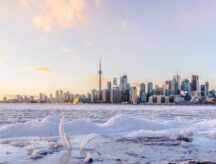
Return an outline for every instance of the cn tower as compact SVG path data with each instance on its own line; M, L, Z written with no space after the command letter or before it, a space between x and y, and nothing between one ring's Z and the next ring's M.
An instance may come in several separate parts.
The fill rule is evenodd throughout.
M101 66L101 59L100 57L99 65L99 69L98 74L99 72L99 97L98 97L100 101L102 98L102 89L101 91L102 86L101 77L102 73Z

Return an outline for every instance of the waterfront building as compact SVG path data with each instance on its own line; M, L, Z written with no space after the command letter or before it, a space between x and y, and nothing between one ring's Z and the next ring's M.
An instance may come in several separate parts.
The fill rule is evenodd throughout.
M174 97L174 102L177 104L185 102L185 98L183 96L177 95Z

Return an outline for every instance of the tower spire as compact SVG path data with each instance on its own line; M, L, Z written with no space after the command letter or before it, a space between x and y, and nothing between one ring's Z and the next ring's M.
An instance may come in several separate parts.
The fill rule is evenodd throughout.
M101 91L102 87L101 76L102 75L101 64L101 58L100 56L99 65L99 73L98 71L99 75L99 100L103 99L102 98L102 89Z

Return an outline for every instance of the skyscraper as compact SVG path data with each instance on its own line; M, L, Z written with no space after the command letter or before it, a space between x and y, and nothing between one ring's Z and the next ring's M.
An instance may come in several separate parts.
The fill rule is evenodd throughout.
M137 91L136 87L131 87L130 92L130 102L134 104L138 103L137 102Z
M205 83L206 87L206 93L208 97L209 95L209 82L207 82Z
M113 87L117 87L117 78L115 78L117 77L113 78Z
M101 77L102 73L101 66L101 60L100 58L99 67L99 72L98 70L99 76L99 88L98 93L99 91L98 95L98 99L101 100L102 100L102 89L101 91L102 86Z
M191 90L194 91L199 91L199 76L197 75L192 75L191 86Z
M128 80L127 75L122 75L124 76L120 77L120 89L125 92L130 89L128 82Z
M56 90L56 94L55 95L57 104L58 102L59 104L60 98L59 90Z
M191 92L191 87L190 83L188 79L184 79L182 82L181 86L181 90L184 91Z
M167 89L171 90L172 86L172 81L170 79L169 81L165 81L165 84L169 87Z
M205 98L207 97L207 89L206 85L202 85L200 86L201 92L201 96Z
M108 81L107 84L107 88L110 92L111 90L111 81Z
M124 77L122 77L124 76L120 77L120 88L123 92L124 88Z
M145 92L145 83L141 83L140 86L140 96L142 92Z
M154 83L150 82L148 84L148 95L151 96L153 95L153 84Z
M172 96L173 95L177 95L179 90L178 89L178 83L175 77L172 82L171 91Z
M122 75L124 76L120 77L120 89L123 93L123 101L128 102L129 100L129 96L130 92L129 94L130 89L130 85L128 84L128 80L127 75Z
M91 101L92 103L96 102L96 89L92 89L91 92Z
M177 83L177 88L179 92L180 90L180 75L178 74L176 74L173 78L174 81L174 78Z

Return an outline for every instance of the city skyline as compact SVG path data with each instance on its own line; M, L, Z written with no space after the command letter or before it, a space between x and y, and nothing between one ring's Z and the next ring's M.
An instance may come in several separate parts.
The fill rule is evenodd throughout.
M104 79L102 75L102 74L101 57L99 60L99 68L98 72L97 72L99 76L97 77L95 77L94 82L95 84L93 88L89 88L86 92L74 92L69 89L65 89L59 88L55 90L53 90L49 92L38 92L37 90L36 94L21 94L19 93L11 95L7 94L3 95L1 99L5 97L10 98L14 98L20 95L29 97L33 96L35 97L39 97L38 94L38 93L42 93L46 95L53 95L54 92L59 91L63 91L70 92L76 95L87 95L93 89L98 89L99 92L101 92L101 94L99 94L100 99L102 99L102 91L108 87L107 85L108 85L107 83L111 82L111 85L117 86L117 87L121 88L124 86L121 86L121 78L128 75L126 74L128 73L121 74L120 77L112 77L112 79ZM208 80L204 81L200 80L201 78L200 79L199 75L195 75L191 74L191 77L187 78L188 77L182 77L177 71L176 74L172 75L169 79L168 77L165 81L154 82L154 81L147 80L149 81L139 81L141 82L136 81L131 82L130 79L128 82L128 77L126 84L131 84L131 87L135 87L140 90L140 85L143 84L148 85L146 84L151 83L153 84L153 88L158 87L163 87L169 81L176 77L177 78L176 76L179 76L179 81L180 83L185 80L188 80L192 82L193 76L198 76L200 84L203 84L207 82L209 83L209 81ZM212 87L212 82L211 85L209 87L210 90L215 90L214 83ZM113 81L117 80L116 81L116 82ZM180 84L179 85L180 87Z
M106 81L106 87L102 88L102 70L101 57L99 61L98 78L98 89L90 89L92 91L84 94L74 93L69 92L71 91L56 90L54 95L52 92L48 95L40 92L39 96L27 95L22 95L18 94L13 98L4 97L0 102L29 103L87 103L130 103L135 104L139 103L146 104L174 104L172 103L180 104L192 104L197 103L201 104L212 103L216 103L215 99L216 95L215 90L211 90L209 81L207 81L204 83L200 82L199 75L192 75L190 80L186 78L182 78L177 72L172 79L168 79L160 86L151 82L145 83L144 82L137 84L137 86L128 82L128 77L126 74L122 75L119 79L119 84L116 77L113 77L112 81Z
M214 18L216 2L212 0L203 1L197 0L193 0L189 1L185 0L181 1L164 0L159 2L155 0L151 1L146 0L133 2L129 0L121 0L117 1L111 0L42 0L39 2L35 0L9 0L0 2L0 17L2 21L0 23L1 28L0 33L0 72L1 76L0 85L0 98L10 95L14 96L18 94L27 95L38 95L38 91L47 94L59 89L68 90L74 93L87 93L93 88L98 88L98 60L101 56L103 65L102 84L102 88L104 88L108 79L112 81L112 77L119 77L126 73L130 78L129 82L137 85L143 82L147 83L150 81L161 84L178 72L183 77L190 79L192 75L196 74L200 76L200 84L209 81L211 89L216 89L216 80L214 69L216 58L216 47L215 32L216 22Z

